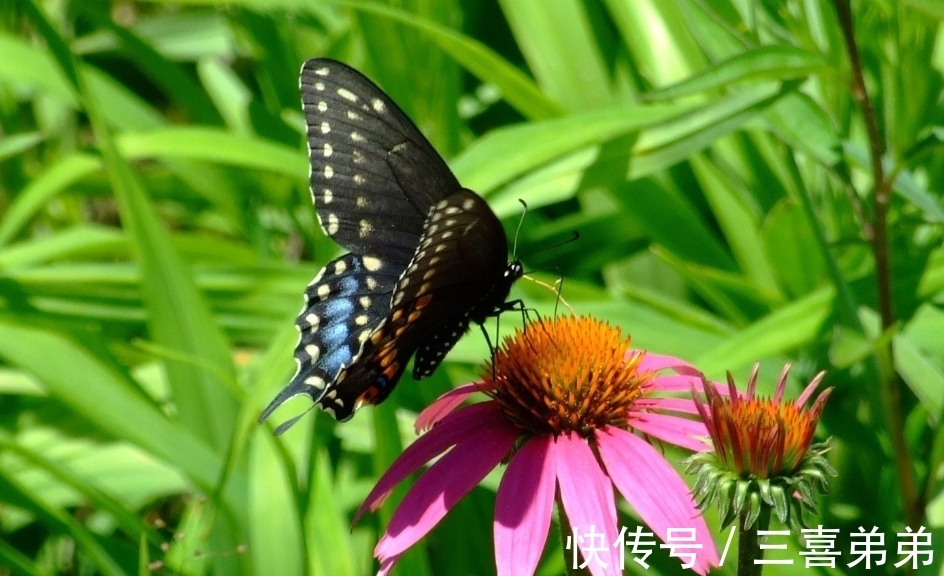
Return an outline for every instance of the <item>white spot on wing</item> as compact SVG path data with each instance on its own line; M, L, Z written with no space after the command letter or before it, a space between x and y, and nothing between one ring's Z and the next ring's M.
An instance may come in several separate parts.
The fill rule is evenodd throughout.
M324 204L328 204L332 202L333 198L333 194L331 190L327 188L324 189L323 200Z
M374 230L373 226L367 219L362 219L359 223L359 235L361 238L365 238L371 234Z
M316 69L314 72L316 75L323 76L328 76L330 70L326 67L321 67L323 68Z
M330 294L330 287L327 285L320 285L317 290L317 295L322 299L327 298Z
M331 179L333 176L333 168L329 165L325 165L324 168L324 175L325 179Z
M326 112L328 108L327 103L324 101L320 101L317 105L317 109L321 112Z
M314 344L309 344L305 346L305 351L311 359L313 361L317 360L320 355L320 350L318 346Z
M333 152L333 148L332 147L329 143L325 143L323 147L323 154L325 158L327 158L331 156Z
M320 390L325 388L326 383L324 379L316 376L311 376L305 380L305 384L306 384L312 387Z
M372 99L372 106L375 111L379 113L384 113L386 108L383 101L378 98Z
M353 176L353 182L358 185L362 185L365 181L365 177L359 174L357 174Z
M356 142L361 142L365 141L364 137L360 134L355 131L351 133L351 139Z
M372 256L365 256L362 258L362 262L365 268L369 271L374 272L380 269L382 262L379 258Z
M474 200L470 199L466 199L463 203L462 208L467 211L470 210L474 207Z
M333 213L327 215L327 224L325 228L328 234L332 235L336 234L339 228L339 221L337 215Z
M328 123L326 122L322 122L320 127L321 133L326 134L330 132L330 127Z
M356 203L357 207L361 208L365 208L369 203L369 201L367 197L363 196L359 196L358 198L357 196Z
M339 88L337 91L338 95L347 100L353 102L357 102L358 98L355 94L344 88Z
M347 264L342 260L340 260L335 263L334 272L336 274L340 274L344 273L347 269Z
M356 111L352 110L348 110L347 113L347 117L351 120L359 120L362 118L361 117Z

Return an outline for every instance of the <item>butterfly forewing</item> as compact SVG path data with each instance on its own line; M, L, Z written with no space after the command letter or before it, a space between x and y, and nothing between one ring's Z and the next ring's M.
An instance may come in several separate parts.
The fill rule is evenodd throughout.
M310 181L312 195L322 227L337 243L355 253L374 252L394 262L405 263L413 256L429 207L444 195L460 188L459 184L442 159L404 113L372 82L355 70L334 61L316 59L307 61L302 69L300 85L306 121L311 168Z

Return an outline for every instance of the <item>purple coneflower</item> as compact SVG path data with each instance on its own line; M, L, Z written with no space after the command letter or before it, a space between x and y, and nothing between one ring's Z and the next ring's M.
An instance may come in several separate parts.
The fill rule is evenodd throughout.
M684 481L648 439L653 438L699 452L708 447L699 439L708 435L703 424L686 416L697 412L693 400L672 395L702 388L701 373L680 359L629 349L630 339L604 323L586 317L563 317L530 325L499 347L483 382L460 387L442 396L420 415L416 426L431 429L405 450L380 479L356 515L377 508L398 482L447 450L413 485L395 512L374 553L381 563L379 575L386 575L403 552L425 535L453 506L499 464L508 463L497 493L494 526L495 553L498 575L533 575L548 536L554 502L558 503L563 533L573 535L573 546L580 550L584 567L595 575L622 574L614 486L652 531L664 542L673 528L693 530L694 538L686 550L677 552L697 574L704 574L719 561L711 536ZM580 535L594 532L607 544L588 553L580 544ZM464 400L479 390L491 399L460 407Z
M715 450L700 453L688 458L689 470L697 474L696 491L703 507L716 502L720 506L725 527L743 512L743 528L751 528L765 506L773 510L781 521L797 528L802 527L802 513L804 509L815 510L814 489L825 493L828 487L828 476L836 474L826 460L828 442L812 444L815 431L832 388L825 389L807 406L825 375L822 371L808 384L797 399L792 401L784 398L785 386L790 367L788 363L781 373L772 398L757 396L756 389L759 366L755 364L745 392L739 392L729 372L727 390L718 390L712 382L704 384L705 402L700 401L695 393L697 408L709 432Z

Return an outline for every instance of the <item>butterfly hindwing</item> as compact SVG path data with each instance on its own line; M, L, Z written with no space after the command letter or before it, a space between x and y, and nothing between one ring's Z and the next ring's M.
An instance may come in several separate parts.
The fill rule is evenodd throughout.
M334 380L343 368L352 364L360 354L363 344L384 320L389 310L389 302L398 278L398 269L384 265L375 257L347 254L327 264L309 285L305 293L305 305L295 321L300 334L295 353L297 368L295 376L262 413L263 420L277 407L295 395L305 393L318 403L333 388Z
M362 378L369 379L368 373L395 382L410 355L416 354L413 373L414 378L421 379L431 374L467 329L471 321L480 323L504 302L512 284L521 274L520 264L506 265L507 240L500 223L484 201L469 190L462 189L437 203L431 210L415 255L407 266L394 291L388 321L372 334L369 351L360 360Z

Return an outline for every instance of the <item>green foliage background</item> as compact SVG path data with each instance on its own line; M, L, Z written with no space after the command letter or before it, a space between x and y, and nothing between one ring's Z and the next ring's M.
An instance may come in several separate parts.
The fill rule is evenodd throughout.
M178 574L366 574L375 569L370 553L398 497L350 530L351 515L378 475L412 437L412 415L446 388L474 379L489 351L477 333L462 340L435 376L418 385L405 378L388 402L341 425L313 412L281 438L256 422L260 410L293 372L294 322L306 283L338 249L319 231L310 203L296 74L304 59L326 55L348 62L375 79L425 131L465 185L483 194L512 233L525 200L530 206L517 251L545 282L564 277L564 294L578 312L605 318L633 335L635 346L687 358L717 380L729 369L742 382L754 361L763 361L762 390L768 394L784 362L793 362L792 395L821 368L834 390L820 433L833 438L832 461L839 474L816 522L843 532L876 526L888 537L888 573L894 571L896 532L919 523L933 529L938 553L944 545L941 464L944 457L944 251L941 246L944 109L944 4L934 0L860 0L851 6L860 59L850 59L834 3L793 0L460 0L379 2L276 0L89 1L15 0L0 8L0 574L144 574L157 567ZM490 525L497 475L478 488L400 563L399 574L494 574ZM855 61L860 62L878 127L876 139L851 89ZM523 280L512 294L553 315L554 297ZM562 573L560 544L552 532L540 575ZM827 569L805 569L794 538L791 567L769 567L776 574ZM661 557L649 572L679 573L676 563ZM308 407L303 399L276 413L283 421ZM844 535L839 572L865 573L851 567ZM889 193L887 215L876 209L876 192ZM577 229L580 241L537 252L569 237ZM941 573L941 553L922 573ZM883 171L873 169L873 150L881 153ZM621 524L638 521L623 507ZM889 267L875 256L887 246Z

